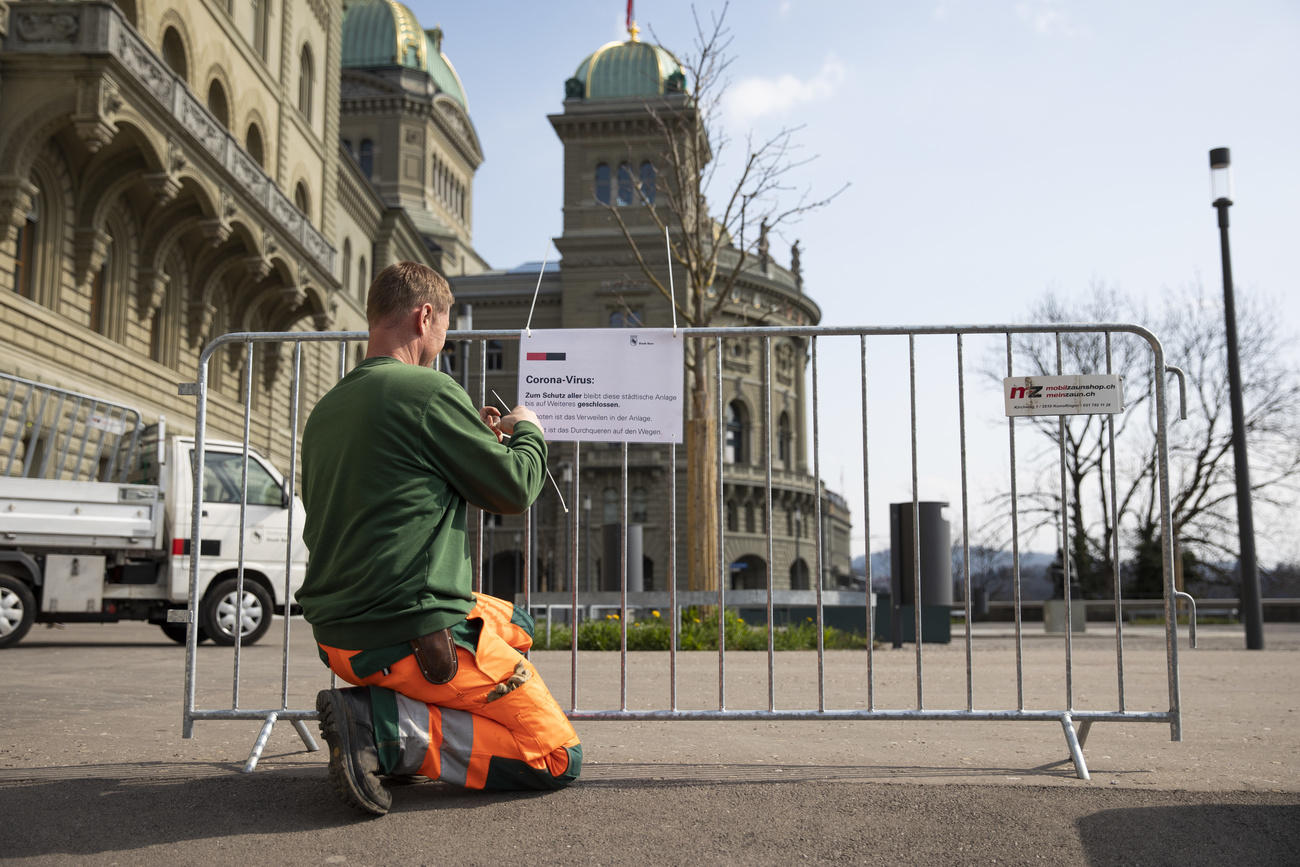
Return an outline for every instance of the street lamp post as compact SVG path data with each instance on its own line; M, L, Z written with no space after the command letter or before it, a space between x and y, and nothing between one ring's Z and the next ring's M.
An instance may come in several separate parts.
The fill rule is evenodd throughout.
M1247 649L1264 649L1262 607L1256 557L1248 463L1245 435L1243 403L1229 243L1229 224L1228 209L1233 204L1229 148L1214 148L1210 152L1212 206L1217 210L1220 236L1225 311L1226 344L1240 548L1239 563L1241 586L1241 605L1245 627Z

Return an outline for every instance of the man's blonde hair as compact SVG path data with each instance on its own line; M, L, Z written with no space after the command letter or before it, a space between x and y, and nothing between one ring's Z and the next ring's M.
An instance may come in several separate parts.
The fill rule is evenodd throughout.
M368 289L366 309L368 323L372 326L386 324L393 319L427 303L433 305L435 313L447 312L455 301L447 280L432 268L416 262L402 261L388 266L377 275Z

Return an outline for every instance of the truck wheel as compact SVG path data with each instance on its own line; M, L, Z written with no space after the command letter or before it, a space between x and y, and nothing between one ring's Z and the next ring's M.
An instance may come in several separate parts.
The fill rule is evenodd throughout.
M0 574L0 648L8 647L18 643L27 633L34 621L36 612L36 605L34 597L29 587L16 577L6 574Z
M241 645L251 645L257 642L270 627L273 611L273 601L268 591L255 580L245 578L242 605L237 598L237 579L232 577L219 582L212 587L206 597L200 613L200 627L216 644L229 646L235 644L235 630L238 623L242 635Z
M166 622L159 625L167 638L171 639L178 644L185 645L187 638L187 624L183 623L176 623ZM207 633L200 625L196 643L201 643L207 639Z

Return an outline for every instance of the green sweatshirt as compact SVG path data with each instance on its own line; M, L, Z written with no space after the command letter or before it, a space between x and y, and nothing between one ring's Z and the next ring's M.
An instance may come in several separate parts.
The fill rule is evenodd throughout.
M320 399L307 421L302 440L302 496L307 511L303 535L310 554L306 578L295 596L320 643L345 649L370 649L389 646L458 623L473 606L466 502L495 513L521 513L541 494L548 451L540 428L521 422L507 442L499 445L460 386L443 373L380 356L363 361Z

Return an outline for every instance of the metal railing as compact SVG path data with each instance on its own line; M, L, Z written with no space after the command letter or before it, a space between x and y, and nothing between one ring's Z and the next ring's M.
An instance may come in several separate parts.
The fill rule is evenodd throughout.
M0 460L4 464L0 475L80 481L126 482L135 465L136 452L144 427L138 410L89 395L0 373Z
M1020 464L1030 462L1017 455L1017 418L1007 417L1006 452L1010 491L1008 499L1014 618L1015 706L977 707L972 630L968 429L965 341L977 336L1005 346L1005 375L1015 376L1013 342L1018 336L1056 341L1056 374L1064 373L1061 348L1065 335L1089 335L1105 344L1104 371L1067 371L1071 373L1112 372L1112 338L1123 334L1150 353L1145 360L1157 374L1176 373L1183 391L1182 371L1167 366L1159 340L1143 327L1126 323L997 325L849 328L810 327L681 329L710 365L711 395L718 424L716 491L721 505L726 469L724 399L723 340L750 339L761 346L762 443L766 589L739 592L728 589L729 566L724 550L728 531L718 507L716 588L702 594L679 592L677 446L669 445L666 591L669 609L668 706L636 709L628 703L628 614L639 598L628 586L628 444L622 444L619 477L620 554L618 605L621 626L619 701L614 708L579 707L578 629L571 632L569 717L576 721L625 720L943 720L1058 722L1079 778L1089 778L1083 750L1091 725L1098 722L1168 723L1173 741L1182 738L1175 601L1172 530L1169 505L1168 408L1164 374L1151 377L1151 428L1154 433L1154 509L1159 515L1167 687L1167 709L1135 710L1128 708L1118 533L1112 534L1110 557L1113 587L1116 706L1084 709L1077 707L1072 629L1064 629L1063 696L1055 707L1031 708L1026 702L1022 612ZM819 344L834 339L856 339L860 370L863 521L870 559L872 489L868 388L868 346L871 341L903 337L907 342L906 413L909 421L912 527L919 527L920 484L917 338L946 338L955 351L956 447L960 492L965 668L965 706L939 707L927 702L925 641L914 641L914 707L884 707L877 699L872 596L869 587L858 593L865 607L864 706L832 707L826 697L825 611L827 604L822 496L813 496L811 545L817 579L806 596L815 609L817 698L815 707L778 707L773 609L775 596L787 591L775 585L771 566L776 560L773 521L773 342L793 338L806 344L812 455L807 491L823 492ZM727 646L723 613L740 599L767 608L767 707L734 709L727 705ZM348 343L367 339L364 332L316 333L234 333L216 339L201 353L198 383L189 389L198 396L195 479L202 478L208 391L207 364L213 353L223 346L244 344L246 382L252 383L253 343L292 342L292 452L296 457L303 344L317 342L338 344L338 377L346 375ZM716 708L681 708L678 699L679 614L687 603L715 606L718 613ZM237 695L230 708L195 708L195 634L189 635L183 725L186 738L198 719L260 719L263 724L245 770L253 769L275 721L292 720L309 749L316 747L302 723L316 713L289 707L288 655L290 622L284 619L285 654L280 707L240 709ZM571 508L566 517L568 612L584 609L579 563L585 562L580 509ZM449 334L449 341L474 341L477 346L477 401L488 403L486 342L519 340L516 331L474 331ZM1115 415L1102 420L1110 458L1103 493L1113 526L1118 526ZM913 534L912 585L915 637L923 637L920 532ZM582 442L573 444L567 502L577 504L582 498ZM1059 504L1064 515L1071 503L1066 481L1065 418L1061 418ZM533 606L532 556L522 557L522 608ZM475 561L475 589L483 586L483 524L480 512ZM1071 621L1070 558L1065 558L1062 578L1066 625ZM530 510L523 521L523 551L531 553L535 521ZM191 621L196 617L195 602L200 553L191 557ZM1071 551L1071 522L1062 520L1054 544ZM198 497L193 505L193 536L199 537L202 518ZM565 605L562 594L538 594L544 606ZM297 459L286 478L292 497ZM240 647L235 643L235 677L238 682Z

